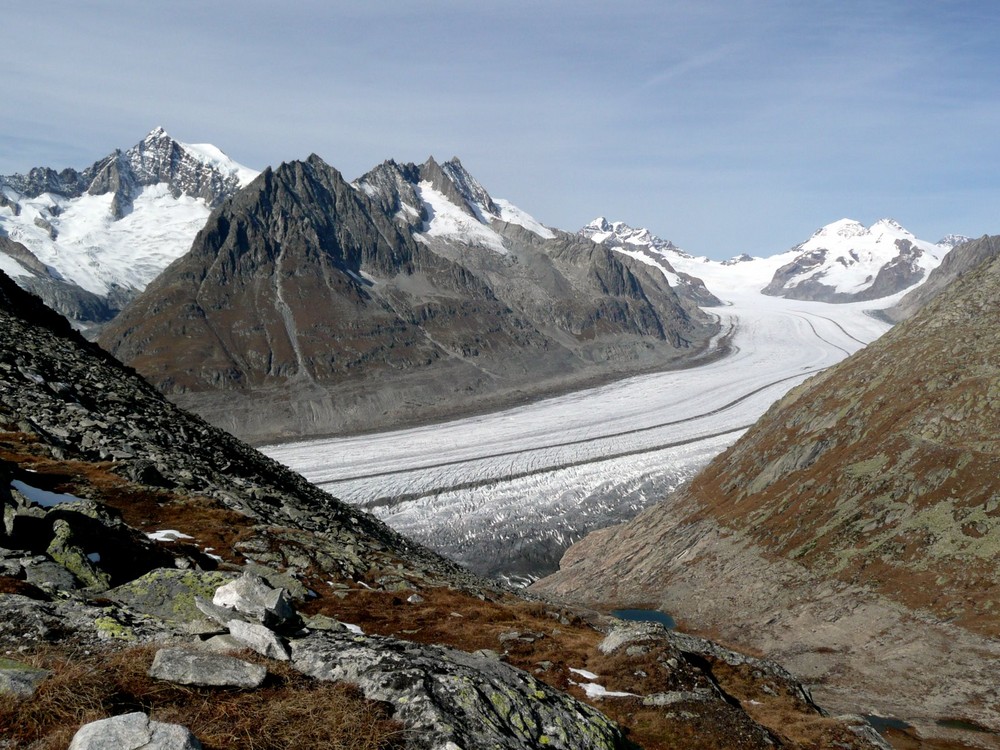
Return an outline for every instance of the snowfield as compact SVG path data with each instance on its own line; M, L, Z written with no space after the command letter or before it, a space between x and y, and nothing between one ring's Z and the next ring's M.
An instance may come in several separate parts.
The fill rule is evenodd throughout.
M438 424L378 434L266 446L264 452L299 472L334 495L373 512L396 529L479 572L523 584L554 570L564 549L591 530L626 520L672 491L734 441L781 395L813 374L831 366L884 333L890 327L865 311L893 304L895 297L873 303L831 304L767 297L759 293L783 258L778 256L729 266L692 259L675 265L699 277L728 305L711 310L720 317L723 332L715 346L729 341L729 355L698 367L641 376L499 412Z

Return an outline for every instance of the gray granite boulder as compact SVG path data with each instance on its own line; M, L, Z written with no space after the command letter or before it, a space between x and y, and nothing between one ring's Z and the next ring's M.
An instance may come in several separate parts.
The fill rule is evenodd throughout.
M239 578L218 588L215 592L212 602L216 605L233 609L269 627L279 628L297 620L296 614L287 591L282 588L274 588L261 576L245 571Z
M149 674L152 677L180 684L191 685L249 688L255 688L261 685L267 675L265 667L247 662L227 655L194 651L178 648L163 648L156 652Z
M179 725L169 724L153 721L144 713L135 712L93 722L85 725L77 732L69 746L69 750L201 750L202 745L187 729Z
M270 658L285 661L289 660L289 651L280 638L272 631L261 624L245 622L238 620L231 620L228 625L231 636L254 651Z
M448 747L520 750L529 746L568 750L610 750L630 747L617 726L597 710L544 684L527 673L495 659L436 646L422 645L390 638L333 632L318 632L292 642L292 664L299 670L318 679L357 683L368 699L390 702L409 733L408 747L414 750L435 750Z

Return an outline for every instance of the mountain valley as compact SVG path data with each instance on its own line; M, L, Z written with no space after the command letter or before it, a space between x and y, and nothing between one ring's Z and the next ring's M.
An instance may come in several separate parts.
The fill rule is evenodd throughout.
M537 585L541 591L616 605L642 603L675 612L689 626L777 656L797 673L810 675L818 696L835 707L864 702L869 712L901 717L928 736L943 735L951 719L981 730L961 735L974 746L991 747L1000 725L990 664L996 656L995 508L999 491L995 436L997 420L996 319L999 264L991 252L995 237L957 247L959 265L964 248L981 259L912 317L848 359L792 390L688 485L628 524L596 532L566 553L558 573ZM719 594L707 600L701 593L710 580Z
M206 144L181 144L158 130L82 171L40 169L0 178L0 640L0 747L65 747L77 726L129 708L188 725L207 747L237 746L218 721L184 711L185 694L158 687L157 662L219 644L267 682L224 699L291 705L327 682L356 684L346 713L386 732L378 747L753 748L888 748L873 723L899 748L1000 747L1000 711L992 667L998 654L997 346L998 238L921 240L892 220L832 222L787 252L720 262L694 256L648 230L601 217L574 233L547 226L510 202L494 198L460 162L383 163L351 182L317 155L255 172ZM98 708L75 707L60 727L25 708L51 716L85 651L116 685ZM617 609L670 612L682 632L609 617ZM252 588L271 603L255 615L219 602ZM4 695L5 680L30 685L28 702ZM197 686L206 705L227 691ZM122 660L144 665L129 678Z
M792 676L775 664L649 624L617 622L595 612L532 600L465 571L352 509L237 440L177 408L0 272L0 503L0 646L0 735L7 747L63 747L115 747L134 731L198 736L186 747L289 747L326 747L336 739L353 748L645 748L691 747L800 748L832 744L857 750L886 747L863 719L825 715ZM250 713L258 722L250 744L242 718ZM328 683L357 685L331 694Z

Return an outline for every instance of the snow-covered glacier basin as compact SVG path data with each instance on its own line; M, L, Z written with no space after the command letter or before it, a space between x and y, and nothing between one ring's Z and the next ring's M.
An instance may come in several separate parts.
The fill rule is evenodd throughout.
M398 431L266 446L263 451L338 497L371 511L401 532L478 572L524 583L554 570L564 549L589 531L631 518L648 505L661 500L735 440L781 395L813 374L829 367L884 333L890 327L868 313L874 304L835 305L772 298L737 288L725 289L726 307L715 308L725 331L732 330L731 353L699 367L645 375L499 412Z

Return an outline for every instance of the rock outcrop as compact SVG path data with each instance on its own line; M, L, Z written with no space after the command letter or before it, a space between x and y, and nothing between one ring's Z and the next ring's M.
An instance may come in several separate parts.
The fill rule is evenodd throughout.
M939 266L932 271L925 282L905 295L896 305L881 312L883 316L892 323L898 323L911 317L941 293L952 283L962 276L977 269L986 261L1000 254L1000 237L985 235L979 239L966 241L958 244L947 254Z

